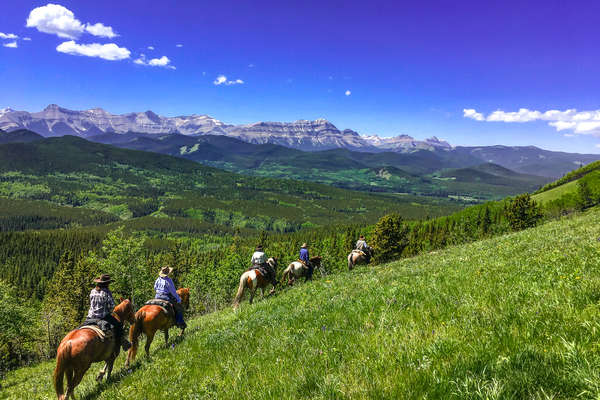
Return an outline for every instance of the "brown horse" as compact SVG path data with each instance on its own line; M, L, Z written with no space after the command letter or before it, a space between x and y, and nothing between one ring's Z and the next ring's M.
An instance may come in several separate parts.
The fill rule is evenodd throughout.
M259 269L252 269L243 273L240 278L239 286L233 305L234 310L238 308L244 294L246 288L250 289L250 296L249 303L252 304L255 293L259 287L264 298L264 288L272 282L261 273ZM277 258L270 258L266 261L276 273L277 267Z
M165 313L162 307L155 305L145 305L139 309L135 315L135 322L130 326L129 339L132 345L129 350L127 360L125 365L129 366L135 359L137 352L139 338L142 333L146 335L145 351L148 358L150 354L149 350L155 335L159 329L163 332L166 344L168 345L168 331L175 323L174 318ZM176 291L182 300L182 304L187 311L189 304L190 292L189 288L181 288ZM180 336L184 335L185 327L180 331Z
M300 261L293 261L283 272L281 282L283 283L287 280L287 285L292 285L295 281L295 280L304 276L306 279L306 281L309 280L308 272L308 268ZM318 256L310 258L310 261L314 268L321 268L322 257Z
M363 252L359 250L353 250L348 256L348 266L349 270L353 269L355 265L360 264L368 264L373 254L373 253L372 249L368 255Z
M74 398L74 389L80 382L93 362L105 361L105 365L96 378L99 383L105 374L110 378L114 362L120 351L120 343L116 343L114 336L109 339L102 340L97 332L90 329L76 329L67 334L60 344L57 350L56 365L53 378L55 391L59 400ZM130 300L121 299L121 303L115 307L112 315L121 322L127 321L133 324L134 318L134 313L132 304ZM63 395L63 378L66 374L67 384L66 393Z

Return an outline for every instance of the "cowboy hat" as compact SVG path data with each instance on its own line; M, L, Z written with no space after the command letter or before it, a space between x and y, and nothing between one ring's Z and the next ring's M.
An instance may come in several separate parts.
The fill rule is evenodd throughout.
M159 275L161 277L166 277L173 272L173 268L166 266L160 270Z
M304 243L303 243L301 247L303 248L307 248L308 247L306 242Z
M97 284L108 284L112 282L113 282L109 274L103 274L99 277L94 279L93 282Z
M360 239L365 239L364 235L360 235L359 238Z
M257 245L256 250L257 251L262 251L263 249L262 245Z

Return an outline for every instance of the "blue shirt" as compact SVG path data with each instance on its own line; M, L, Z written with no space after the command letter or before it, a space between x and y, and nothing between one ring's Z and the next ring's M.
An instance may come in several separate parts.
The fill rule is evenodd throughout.
M309 253L307 248L301 248L299 258L306 263L310 262L309 261Z
M156 297L162 296L171 297L175 299L179 304L181 301L181 299L177 293L173 281L168 277L160 277L155 281L154 288L156 293Z

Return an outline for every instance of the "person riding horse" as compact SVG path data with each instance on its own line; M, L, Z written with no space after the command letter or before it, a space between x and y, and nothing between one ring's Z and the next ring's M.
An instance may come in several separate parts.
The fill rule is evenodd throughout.
M371 247L367 245L364 235L359 235L359 239L356 243L355 249L363 252L367 258L367 264L370 260L371 254Z
M157 279L154 284L155 298L162 300L169 301L173 306L175 313L176 326L184 330L187 326L183 316L183 308L181 304L181 298L177 293L173 282L169 276L174 269L166 266L161 269L161 270Z
M307 274L306 276L307 280L312 279L314 268L313 264L310 262L310 258L307 243L303 243L301 247L299 255L299 259L302 261L307 268Z
M252 267L251 265L250 270L255 269L259 269L266 279L270 280L273 286L272 292L274 291L277 283L276 274L272 267L267 263L267 258L263 250L262 245L258 245L255 250L252 256L251 261Z
M114 327L114 331L116 343L120 343L124 351L127 351L131 346L130 342L124 337L123 330L123 323L114 318L112 314L115 304L111 291L109 289L109 285L112 281L111 276L107 274L103 274L93 281L96 285L94 289L90 292L90 306L87 317L87 320L103 320L110 324Z

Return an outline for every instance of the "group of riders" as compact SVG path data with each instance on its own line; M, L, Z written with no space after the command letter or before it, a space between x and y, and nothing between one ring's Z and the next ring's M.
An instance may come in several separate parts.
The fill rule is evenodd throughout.
M132 346L124 335L123 324L112 315L115 304L109 285L113 282L109 274L103 274L94 280L95 287L90 294L90 306L85 325L100 321L107 322L114 330L116 343L120 343L125 352ZM154 284L155 299L163 300L172 304L175 314L175 325L182 329L186 327L183 308L181 304L182 300L178 294L170 275L173 271L172 267L165 266L160 270L159 275ZM267 262L267 258L262 245L258 245L252 255L250 270L258 269L261 273L273 286L272 293L277 285L275 269ZM314 270L314 266L311 262L307 243L303 243L299 252L299 260L306 269L305 277L311 280ZM356 243L355 250L361 252L369 257L371 253L371 249L367 244L362 234Z

